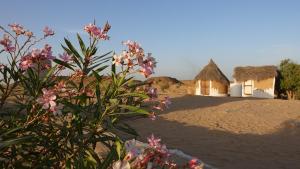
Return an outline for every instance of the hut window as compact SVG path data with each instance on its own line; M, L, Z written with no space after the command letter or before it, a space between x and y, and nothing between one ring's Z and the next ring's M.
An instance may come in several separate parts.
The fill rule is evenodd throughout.
M248 80L244 82L244 94L248 95L252 95L252 80Z

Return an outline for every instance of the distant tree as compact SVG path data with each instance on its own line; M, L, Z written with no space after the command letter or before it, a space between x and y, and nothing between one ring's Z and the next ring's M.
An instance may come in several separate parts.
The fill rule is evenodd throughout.
M295 94L299 93L300 89L300 65L296 63L289 59L286 59L281 61L279 69L280 73L280 86L281 90L285 92L288 98L293 100L297 98L297 95Z

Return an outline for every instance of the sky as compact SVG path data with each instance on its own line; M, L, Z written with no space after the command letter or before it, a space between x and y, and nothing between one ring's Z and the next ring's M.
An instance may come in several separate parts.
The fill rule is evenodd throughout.
M10 23L18 23L38 34L42 34L42 29L47 25L55 31L55 36L46 41L53 46L55 55L63 52L60 46L65 36L75 42L76 31L87 39L87 35L83 32L83 26L95 20L97 25L102 26L107 20L112 27L109 33L111 39L100 44L100 53L111 51L119 52L124 48L120 42L130 39L139 42L146 52L151 52L158 62L154 76L169 76L184 80L193 79L208 62L212 58L228 78L232 80L232 73L235 66L243 66L278 65L282 59L289 58L300 63L300 1L282 0L205 0L124 0L94 1L88 0L82 1L53 0L49 1L39 0L6 0L1 2L0 19L0 25L5 26Z

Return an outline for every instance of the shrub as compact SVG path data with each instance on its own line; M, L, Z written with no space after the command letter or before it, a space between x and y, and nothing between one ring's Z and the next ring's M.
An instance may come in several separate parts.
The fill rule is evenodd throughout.
M7 103L8 98L14 98L15 109L7 117L3 117L0 122L0 168L108 168L113 162L121 157L122 133L130 134L133 138L138 134L120 118L135 115L155 117L154 109L142 103L149 100L156 101L155 108L163 109L164 102L158 102L151 90L143 88L143 83L132 83L133 78L129 76L135 73L141 73L148 78L153 72L156 62L150 55L146 57L143 50L138 43L131 41L123 42L129 48L120 55L114 55L110 52L100 55L97 47L98 43L109 39L108 33L110 26L107 22L102 29L93 24L86 25L84 29L89 35L88 43L84 42L78 33L77 38L80 47L79 51L66 37L62 46L65 52L57 57L53 56L51 46L47 44L41 49L31 49L37 44L54 35L54 31L47 27L44 30L44 35L39 38L19 24L10 24L10 31L1 26L0 28L3 34L3 38L0 43L3 48L0 53L8 58L7 64L2 63L0 69L1 75L0 88L1 92L0 105L0 111L6 111L4 108ZM101 143L111 151L104 158L94 152L97 143ZM110 60L112 63L109 78L104 78L103 70L108 69ZM71 72L71 76L62 78L59 77L64 69ZM116 68L120 64L121 70Z
M133 116L149 117L155 120L156 112L168 108L170 101L168 97L158 100L156 88L146 87L144 82L134 80L133 75L140 72L147 78L152 74L157 62L151 55L145 56L143 48L137 42L131 41L122 42L128 48L118 55L111 52L100 54L97 45L101 42L109 39L108 33L110 26L107 22L102 29L93 24L85 25L84 30L90 35L86 43L77 33L79 49L75 48L73 44L66 37L62 46L64 52L57 57L53 56L51 46L47 44L41 49L33 49L37 44L54 35L54 31L47 27L43 30L44 34L39 38L19 24L10 24L10 31L0 25L0 30L3 34L3 39L0 40L2 58L7 58L7 64L0 63L0 112L4 112L0 121L0 168L7 168L105 168L124 169L129 167L136 168L148 168L149 164L164 168L174 168L174 164L166 160L166 148L153 135L149 140L149 147L138 157L127 158L132 153L129 148L124 145L123 134L129 134L133 139L138 135L135 130L125 123L123 119ZM109 149L108 153L104 155L95 153L95 148L99 143ZM191 161L190 168L198 167L197 161ZM64 70L71 72L71 76L61 76ZM103 71L110 67L111 71L107 77ZM8 103L15 107L11 110L5 109Z

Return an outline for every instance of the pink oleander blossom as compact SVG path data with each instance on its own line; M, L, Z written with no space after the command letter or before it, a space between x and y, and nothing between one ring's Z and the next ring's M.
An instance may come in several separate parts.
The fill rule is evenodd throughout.
M165 107L166 108L168 109L172 102L171 103L170 97L166 96L162 102L162 103Z
M43 29L44 35L45 37L54 35L55 34L54 31L47 26Z
M151 67L153 68L151 69L155 68L157 63L154 57L150 56L153 54L149 53L148 54L148 55L145 60L144 63Z
M11 24L7 25L12 28L10 29L17 34L15 35L20 35L25 33L25 31L23 27L24 26L22 26L19 24L13 23L15 24Z
M6 33L5 35L4 33L3 38L4 39L0 40L0 44L3 45L5 51L10 52L14 52L15 51L15 47L12 46L12 41L10 40L8 35Z
M137 43L137 42L129 40L125 41L122 43L127 46L129 50L129 52L133 53L134 54L140 54L144 52L140 45L140 44Z
M157 148L161 147L161 143L160 145L161 139L159 138L155 138L153 134L151 136L147 138L148 143L150 147Z
M123 60L122 55L118 55L114 54L113 56L113 60L112 64L115 64L117 66L122 64L123 62Z
M50 45L46 44L42 50L38 49L34 49L29 53L26 55L21 57L20 63L20 67L22 70L26 70L30 67L33 67L39 63L41 65L40 69L49 69L51 66L51 60L55 59L55 58L52 54L52 48Z
M146 64L143 64L142 66L141 64L140 73L146 77L144 78L147 78L154 73L153 68L150 66Z
M53 51L52 53L52 47L48 44L46 44L42 50L40 54L41 55L41 59L50 60L56 59L54 58L56 57L52 55Z
M188 164L189 168L192 169L203 169L204 166L203 163L200 163L199 160L194 158L195 159L191 159Z
M104 28L103 30L95 25L96 24L89 23L91 24L89 24L84 27L84 31L85 31L91 35L93 37L98 39L107 40L109 39L109 36L107 34L108 29L107 32Z
M62 61L67 62L68 62L72 61L72 57L65 52L62 54L63 55L59 54L59 58L63 59L62 60Z
M37 101L40 105L41 104L43 109L50 109L50 111L52 111L56 110L56 104L55 99L56 101L56 96L54 91L50 89L48 90L44 88L42 89L43 95L43 96L38 98Z
M154 100L158 98L157 88L150 87L146 89L147 94L150 98L150 100Z
M21 58L19 65L21 69L22 70L26 70L31 67L33 67L33 61L31 56L30 55L26 55L22 57Z
M33 32L29 31L27 31L23 34L28 37L32 37L33 36Z
M162 100L160 101L158 105L153 106L153 110L154 109L162 111L169 108L169 107L171 103L170 99L168 96L166 97Z

